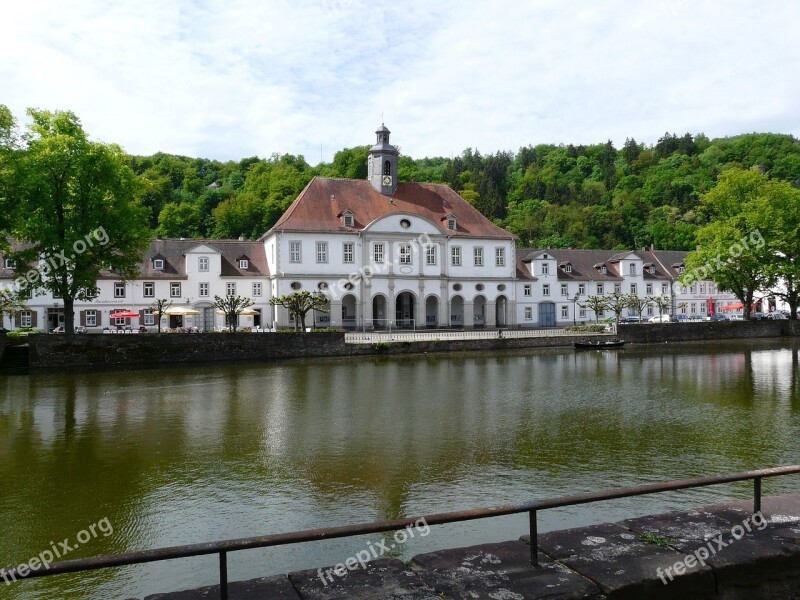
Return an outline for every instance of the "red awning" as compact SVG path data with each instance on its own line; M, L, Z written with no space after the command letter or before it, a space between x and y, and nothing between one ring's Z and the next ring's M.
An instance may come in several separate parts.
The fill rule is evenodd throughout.
M119 312L111 314L109 318L137 318L140 316L139 313L125 310Z
M736 303L735 303L727 305L722 307L721 310L739 310L743 309L743 304L740 302Z

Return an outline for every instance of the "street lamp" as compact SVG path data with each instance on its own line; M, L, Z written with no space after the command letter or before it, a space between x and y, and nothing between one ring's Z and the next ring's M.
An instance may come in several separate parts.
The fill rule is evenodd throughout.
M573 325L576 326L576 303L580 296L576 293L576 295L572 298L573 306Z

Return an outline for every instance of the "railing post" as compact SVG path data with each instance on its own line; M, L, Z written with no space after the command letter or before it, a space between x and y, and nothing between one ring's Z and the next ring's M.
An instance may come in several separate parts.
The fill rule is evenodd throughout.
M538 534L537 511L532 509L529 513L530 552L531 566L534 567L538 567Z
M227 554L224 550L219 553L220 588L220 596L221 600L228 600L228 592L227 561Z
M754 498L753 513L755 514L761 512L762 477L755 477L753 481L754 483Z

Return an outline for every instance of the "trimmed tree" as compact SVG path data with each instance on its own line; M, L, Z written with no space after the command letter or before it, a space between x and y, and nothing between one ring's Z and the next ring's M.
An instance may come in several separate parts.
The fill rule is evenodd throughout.
M652 298L653 305L658 308L660 317L663 316L664 311L670 309L672 304L672 300L670 296L663 295L661 296L657 296Z
M270 304L274 306L282 306L288 309L290 318L294 320L295 327L295 331L300 330L305 332L305 319L308 312L312 311L329 312L328 307L328 297L323 294L313 294L307 291L302 291L271 298Z
M28 310L28 306L20 298L18 293L14 292L7 288L0 288L0 328L4 325L5 314L13 315L20 311Z
M157 326L157 332L161 334L161 319L167 309L172 306L172 301L168 299L156 299L153 303L148 306L148 308L155 317Z
M625 302L627 307L632 309L637 312L640 321L641 321L644 310L653 303L653 299L649 297L642 298L635 294L627 294Z
M596 323L599 323L599 314L608 308L606 300L603 296L589 295L584 301L576 303L582 308L588 308L594 312Z
M619 323L620 317L624 309L628 307L628 296L616 291L608 294L604 297L606 303L605 307L613 312L617 323Z
M253 305L254 301L250 298L237 295L228 294L223 298L215 294L213 305L215 307L224 313L229 330L234 334L237 329L239 315L247 308Z

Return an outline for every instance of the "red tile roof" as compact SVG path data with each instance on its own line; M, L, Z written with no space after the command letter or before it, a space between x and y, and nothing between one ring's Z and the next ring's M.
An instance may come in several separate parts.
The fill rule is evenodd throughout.
M376 220L391 214L412 214L432 221L444 234L456 237L473 237L514 240L515 236L491 222L447 185L424 183L400 183L394 196L384 196L365 180L342 179L315 177L300 194L275 225L261 239L275 231L314 232L355 232L363 229ZM339 215L348 209L355 215L354 227L345 227ZM447 230L443 219L451 213L457 218L457 230Z

